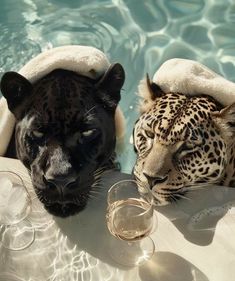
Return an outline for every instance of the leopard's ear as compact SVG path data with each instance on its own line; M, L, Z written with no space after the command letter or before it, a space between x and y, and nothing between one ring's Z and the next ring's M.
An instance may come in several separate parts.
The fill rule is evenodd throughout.
M97 81L96 88L97 88L99 97L105 105L112 109L115 109L119 102L121 98L120 92L125 80L125 73L123 68L121 64L117 63L115 63L111 65L98 82Z
M151 81L148 74L146 74L146 78L140 82L140 83L138 87L138 95L141 97L139 105L139 109L141 113L143 113L147 111L152 106L154 102L157 98L162 96L165 94L157 84Z
M222 109L221 111L212 113L212 117L217 126L225 137L227 137L227 139L233 141L233 137L235 136L235 103L232 104Z
M0 83L0 88L3 95L6 98L8 105L9 110L14 114L16 118L18 118L20 109L21 108L23 103L32 92L33 85L32 87L32 85L26 78L19 74L15 72L6 72L3 76Z
M155 99L164 95L164 93L161 89L157 84L150 80L148 73L146 75L146 81L148 89L149 95L148 99L155 100Z

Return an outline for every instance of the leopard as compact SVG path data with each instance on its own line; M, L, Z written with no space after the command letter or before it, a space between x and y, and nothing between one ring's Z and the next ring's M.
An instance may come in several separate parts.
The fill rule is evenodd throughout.
M121 91L125 78L125 73L121 64L113 63L99 78L93 79L73 71L62 69L55 69L37 81L32 83L19 73L12 71L5 72L0 83L2 95L6 98L9 110L13 113L16 121L14 133L7 154L11 150L11 157L19 159L28 170L36 195L48 212L55 216L63 218L77 214L85 208L95 189L99 187L100 178L105 170L115 168L115 148L116 142L115 119L115 112L121 97Z
M133 135L133 139L134 149L136 153L136 161L133 169L133 173L138 185L140 191L144 192L145 188L151 191L154 199L154 204L158 206L163 206L187 198L186 194L190 191L207 186L218 185L222 186L235 187L235 103L225 106L216 101L213 97L204 94L190 95L174 92L164 92L159 85L150 80L148 75L139 85L139 95L140 97L139 108L140 115L134 126Z

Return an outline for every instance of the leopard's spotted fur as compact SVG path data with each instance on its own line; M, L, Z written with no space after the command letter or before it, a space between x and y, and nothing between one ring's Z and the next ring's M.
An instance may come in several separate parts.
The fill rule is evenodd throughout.
M163 93L159 87L155 84L147 80L147 86L148 95L141 105L141 115L136 124L134 130L134 143L137 154L137 160L134 169L134 174L140 187L146 185L151 188L157 204L162 205L167 203L184 197L184 193L192 186L203 184L216 184L228 186L235 186L235 143L233 139L235 135L235 105L224 108L211 97L201 95L192 97L177 93Z

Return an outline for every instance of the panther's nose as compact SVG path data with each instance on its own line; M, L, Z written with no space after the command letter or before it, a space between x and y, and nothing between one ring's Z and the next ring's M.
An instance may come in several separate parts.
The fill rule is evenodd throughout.
M66 193L70 191L75 188L76 188L77 184L77 177L73 176L67 176L69 175L63 176L52 177L48 178L44 175L43 177L43 181L47 188L53 189L57 189L60 193Z
M164 182L168 179L168 175L160 176L151 176L144 172L145 173L143 173L145 177L146 177L150 188L152 188L156 185Z

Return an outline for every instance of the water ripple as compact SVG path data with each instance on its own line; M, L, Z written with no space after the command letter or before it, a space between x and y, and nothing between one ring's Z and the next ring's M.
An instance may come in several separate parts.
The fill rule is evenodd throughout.
M186 42L190 44L192 44L198 48L202 49L203 50L209 51L211 50L213 46L211 41L208 35L208 31L207 27L199 25L193 24L194 25L185 26L182 33L182 39Z
M0 23L0 31L1 29L0 38L1 45L0 50L0 72L11 70L17 70L21 67L30 59L41 51L40 46L35 42L25 36L25 31L18 24L17 28L21 30L16 31L14 26L8 27ZM21 39L24 38L24 40Z
M159 4L158 3L158 2L152 0L148 1L139 1L137 6L135 1L127 0L129 1L125 1L126 4L132 16L134 21L137 22L140 27L146 32L155 32L163 28L167 23L168 19L166 14Z
M202 13L205 6L205 1L203 0L193 0L189 1L185 0L169 0L164 2L167 8L170 13L171 17L176 18L180 18L185 16L190 17L198 13Z
M234 30L234 24L230 23L232 24L221 24L220 26L216 26L211 32L215 43L218 48L226 48L230 46L233 46L233 48L235 43Z

